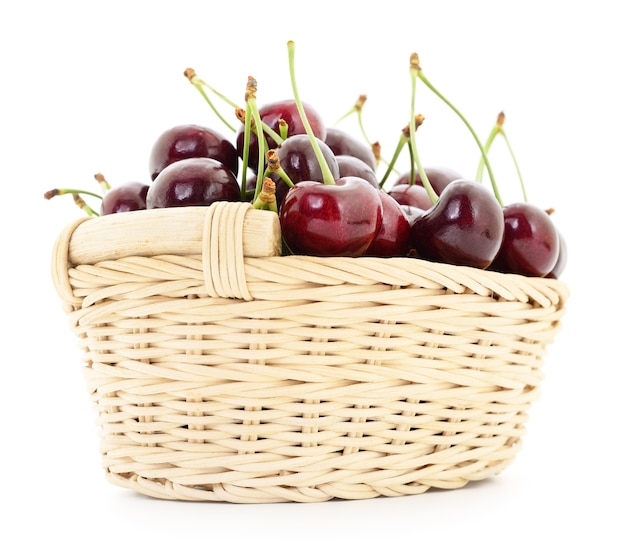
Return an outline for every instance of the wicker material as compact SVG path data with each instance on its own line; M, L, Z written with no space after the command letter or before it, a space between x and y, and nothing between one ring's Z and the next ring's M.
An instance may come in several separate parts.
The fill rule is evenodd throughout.
M76 263L68 253L87 250L100 260L102 249L71 246L84 220L70 226L58 238L53 261L53 279L85 356L84 378L98 414L103 465L111 482L157 498L238 502L317 501L417 494L432 488L454 488L501 473L519 451L529 407L538 396L544 350L558 332L568 290L559 280L522 277L408 259L247 256L242 248L224 238L240 238L246 210L242 205L222 203L194 212L205 235L196 253L169 252ZM170 214L183 227L193 225L183 208ZM106 229L115 224L113 215L88 222ZM144 214L136 212L131 223L145 231ZM214 226L217 211L223 213Z

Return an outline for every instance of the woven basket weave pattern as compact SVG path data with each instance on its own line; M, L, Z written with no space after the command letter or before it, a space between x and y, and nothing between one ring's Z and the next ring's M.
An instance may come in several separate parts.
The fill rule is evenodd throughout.
M510 464L519 449L530 405L538 397L544 351L558 331L568 290L557 280L520 277L411 259L280 257L248 257L224 237L239 237L246 209L229 207L216 224L218 207L209 208L203 222L204 241L199 253L129 256L79 265L67 261L75 225L61 234L54 254L54 280L85 357L84 378L98 414L103 465L111 482L158 498L242 502L316 501L416 494L432 488L456 488L497 474Z

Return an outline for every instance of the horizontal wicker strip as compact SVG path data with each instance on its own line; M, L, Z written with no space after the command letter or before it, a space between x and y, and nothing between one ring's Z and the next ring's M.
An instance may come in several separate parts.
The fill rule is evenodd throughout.
M85 357L84 378L98 415L103 465L111 482L156 498L244 503L303 502L417 494L432 488L454 488L493 476L509 465L519 450L529 407L538 398L543 354L559 330L568 290L559 280L521 277L406 258L323 258L280 255L275 214L252 209L245 203L220 203L198 209L167 209L167 225L181 236L180 241L148 242L156 211L79 220L59 235L53 257L53 280ZM141 237L133 254L131 237Z

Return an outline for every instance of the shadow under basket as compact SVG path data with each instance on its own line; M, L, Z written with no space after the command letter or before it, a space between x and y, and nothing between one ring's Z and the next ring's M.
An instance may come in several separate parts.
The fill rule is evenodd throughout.
M569 289L559 280L525 277L406 258L331 258L280 255L281 241L277 215L244 204L220 202L207 207L170 208L80 219L59 235L53 253L53 280L84 355L84 379L97 413L102 463L110 482L155 498L239 503L308 502L417 494L432 488L452 489L499 474L518 454L529 407L538 398L543 355L559 330Z

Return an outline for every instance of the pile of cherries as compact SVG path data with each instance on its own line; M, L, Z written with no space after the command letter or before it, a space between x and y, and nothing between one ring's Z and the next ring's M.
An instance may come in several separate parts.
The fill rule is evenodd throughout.
M103 189L101 195L73 189L55 189L45 194L47 198L70 192L77 203L91 215L103 216L117 212L210 204L217 201L250 202L258 209L274 210L279 216L285 255L398 257L411 256L432 261L537 277L560 277L566 262L566 244L548 212L527 201L504 205L499 197L488 161L486 145L478 142L482 162L490 173L491 188L446 167L422 167L417 150L415 134L423 118L415 115L405 129L396 153L406 144L410 152L411 168L388 185L396 155L382 178L378 177L381 162L377 147L338 128L326 126L316 108L299 100L293 61L294 43L288 42L293 98L256 106L256 80L248 78L244 109L227 100L234 108L238 126L230 126L232 139L211 127L193 124L175 126L163 132L153 144L149 158L149 179L146 183L130 182L111 187L100 173L95 176ZM411 58L412 86L418 77L454 109L424 76L414 53ZM190 70L184 73L212 106L205 90L219 94ZM101 199L100 211L93 211L83 199L84 193ZM501 119L496 130L502 132Z

